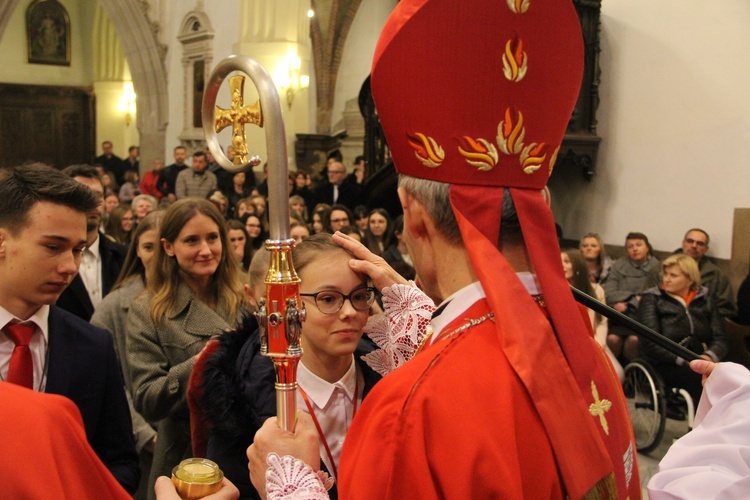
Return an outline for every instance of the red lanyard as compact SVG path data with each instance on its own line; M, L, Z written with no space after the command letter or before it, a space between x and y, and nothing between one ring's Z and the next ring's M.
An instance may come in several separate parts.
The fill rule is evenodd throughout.
M323 444L330 462L332 469L333 476L337 479L337 467L332 455L331 451L313 408L306 393L301 386L297 386L312 418L318 433L320 439ZM355 370L355 387L353 405L352 421L356 414L358 406L359 382L359 377Z

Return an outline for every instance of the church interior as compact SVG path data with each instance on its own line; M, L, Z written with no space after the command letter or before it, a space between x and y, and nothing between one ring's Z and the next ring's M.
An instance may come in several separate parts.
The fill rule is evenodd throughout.
M327 152L338 148L350 173L356 157L365 154L367 126L361 111L367 92L371 63L380 31L398 0L7 0L0 3L0 168L34 160L58 166L89 162L102 153L102 142L111 141L115 154L125 158L131 145L139 146L141 175L158 159L169 165L175 147L184 146L189 154L207 148L200 116L203 91L214 67L229 54L248 55L266 67L281 94L289 169L316 175L325 166ZM612 257L622 257L627 232L645 232L659 257L672 254L689 228L702 228L710 234L709 256L729 278L735 293L750 270L750 168L746 168L750 129L750 101L747 97L750 3L746 0L727 0L712 3L689 0L572 0L581 15L587 62L580 105L571 119L571 130L549 182L552 208L566 246L575 246L586 233L598 232ZM248 125L247 136L252 153L266 157L265 130ZM246 104L258 97L250 81L245 88ZM225 148L232 141L229 128L218 135ZM224 91L216 105L229 107L228 92ZM264 178L261 164L253 170L258 181Z
M0 5L0 83L7 87L0 93L1 155L3 165L18 163L34 155L39 159L52 159L51 152L70 150L73 137L83 144L78 161L101 154L101 141L112 140L115 153L125 157L129 145L140 145L141 165L147 166L157 157L169 164L173 147L182 144L192 151L204 141L195 121L202 81L220 60L232 53L249 55L267 67L290 100L284 111L290 169L297 168L295 150L296 134L345 136L340 147L348 167L361 151L365 130L357 99L367 77L380 28L397 2L393 0L229 0L220 2L161 0L59 0L68 15L64 63L30 63L27 13L34 0L11 0ZM703 227L711 236L710 254L731 277L735 290L747 273L750 250L748 237L747 188L750 177L743 154L748 133L748 100L743 98L748 69L742 64L750 39L745 27L750 7L744 0L728 0L707 12L702 2L609 0L574 3L594 5L599 16L597 61L595 117L590 127L601 140L592 165L559 165L550 182L553 209L566 239L577 241L586 232L596 231L617 255L628 231L647 233L657 252L671 253L688 227ZM70 122L35 113L14 101L85 100L85 113ZM60 91L45 98L20 96L18 88L55 87ZM248 140L263 158L265 146L261 129L248 127ZM73 89L84 90L84 97L72 98Z

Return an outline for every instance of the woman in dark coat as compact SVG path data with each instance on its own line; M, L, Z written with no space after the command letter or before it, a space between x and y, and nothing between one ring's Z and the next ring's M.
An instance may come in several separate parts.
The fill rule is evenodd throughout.
M648 289L642 295L639 308L639 316L640 322L708 360L718 362L727 355L728 343L721 326L721 319L715 305L709 296L707 288L700 286L700 272L694 259L684 254L677 254L666 259L662 264L662 282L659 286ZM642 338L640 342L641 355L659 372L667 386L685 388L691 395L696 406L702 392L701 377L690 369L687 362L646 339Z

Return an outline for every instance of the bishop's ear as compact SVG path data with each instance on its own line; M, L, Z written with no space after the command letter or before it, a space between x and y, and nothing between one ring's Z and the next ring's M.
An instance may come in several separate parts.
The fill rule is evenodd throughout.
M408 192L402 187L398 187L398 194L404 213L404 227L414 238L418 238L425 234L426 230L426 220L427 214L424 205L418 199Z

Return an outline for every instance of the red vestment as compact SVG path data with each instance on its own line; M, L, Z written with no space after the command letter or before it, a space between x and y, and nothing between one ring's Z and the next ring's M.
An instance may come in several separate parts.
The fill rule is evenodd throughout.
M349 430L341 459L339 489L344 499L449 498L561 498L564 494L552 448L541 420L527 391L503 352L495 323L489 320L447 339L441 339L382 380L371 392ZM490 311L486 300L480 300L444 329L444 335ZM622 434L623 457L627 454L630 420L616 417L615 410L609 418L610 432ZM620 489L620 496L638 497L639 484L637 472L633 472L629 487ZM620 486L627 465L621 461L614 465ZM616 408L619 402L610 389L601 388L600 396L614 398ZM557 409L560 413L581 410L572 406ZM600 361L608 364L603 351Z
M73 402L62 396L38 393L6 382L0 382L0 422L2 450L0 458L0 495L4 498L21 498L92 499L96 498L117 499L127 499L131 498L110 473L88 443L79 411Z

